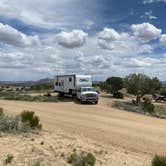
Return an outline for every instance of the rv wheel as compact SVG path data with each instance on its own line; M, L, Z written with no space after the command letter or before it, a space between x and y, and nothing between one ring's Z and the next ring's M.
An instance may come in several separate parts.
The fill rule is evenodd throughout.
M81 104L84 104L84 101L81 101Z
M98 101L95 101L95 104L98 104Z
M64 97L64 93L59 93L59 97Z

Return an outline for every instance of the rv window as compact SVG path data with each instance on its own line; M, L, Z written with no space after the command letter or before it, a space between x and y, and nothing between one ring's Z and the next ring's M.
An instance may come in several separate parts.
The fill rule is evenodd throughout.
M61 86L60 83L59 81L59 86Z
M72 80L71 76L69 79L69 82L73 81Z
M82 78L78 81L83 82L89 82L89 79L87 78Z
M58 82L56 82L55 85L58 86Z

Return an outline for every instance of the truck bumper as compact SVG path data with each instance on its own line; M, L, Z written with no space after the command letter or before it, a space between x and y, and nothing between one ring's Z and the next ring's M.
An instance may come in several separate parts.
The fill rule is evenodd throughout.
M93 99L87 98L89 99L82 98L81 101L86 102L98 102L98 99L97 99L91 98Z

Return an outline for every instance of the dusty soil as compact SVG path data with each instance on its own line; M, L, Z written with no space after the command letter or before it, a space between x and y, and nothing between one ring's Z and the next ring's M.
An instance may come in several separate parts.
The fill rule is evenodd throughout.
M45 131L38 136L33 136L38 143L34 145L38 148L43 148L38 152L43 151L43 156L37 155L42 158L44 165L50 165L49 160L53 162L52 164L55 165L62 166L66 164L65 159L57 158L55 154L50 152L48 149L49 144L53 145L57 152L63 152L66 156L68 152L72 151L73 147L80 146L85 150L94 153L98 151L100 152L95 154L97 157L97 165L110 166L120 166L124 165L131 166L145 166L149 165L151 159L154 154L166 154L166 120L146 116L135 113L128 112L115 109L110 106L113 100L107 97L101 97L100 101L98 105L81 105L68 99L66 102L50 103L28 102L12 101L0 100L0 107L4 108L5 111L11 114L15 114L25 110L35 111L37 115L39 115ZM33 159L33 153L31 154L27 150L32 144L29 138L22 139L23 136L9 136L5 137L4 135L0 141L1 146L0 149L1 158L10 151L17 151L16 155L23 159L28 161L21 165L25 165ZM45 146L41 146L39 143L42 139L47 142ZM69 143L73 145L70 149L66 148ZM21 160L19 158L16 162L21 164ZM58 145L63 147L58 149Z

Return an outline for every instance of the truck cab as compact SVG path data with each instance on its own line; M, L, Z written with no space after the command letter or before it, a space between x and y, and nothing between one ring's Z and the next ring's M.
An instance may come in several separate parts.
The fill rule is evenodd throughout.
M92 102L96 104L98 103L99 96L97 92L91 87L81 87L77 89L77 94L76 92L77 100L81 101L81 103L86 102Z

